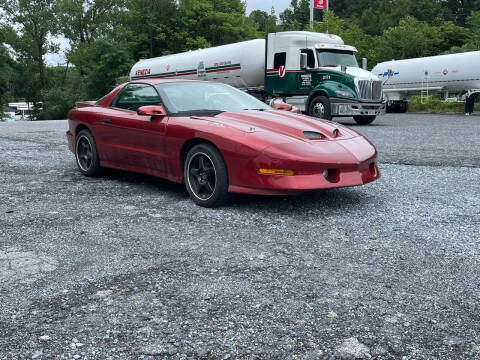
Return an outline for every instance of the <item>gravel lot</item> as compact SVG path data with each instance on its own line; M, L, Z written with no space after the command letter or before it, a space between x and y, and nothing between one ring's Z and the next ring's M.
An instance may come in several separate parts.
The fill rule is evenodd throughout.
M295 197L240 196L228 207L212 210L194 206L182 186L147 176L110 170L101 178L82 177L76 170L73 156L66 147L66 121L0 123L0 359L234 359L480 359L480 116L399 114L388 114L369 126L354 126L354 122L344 121L373 140L380 153L381 180L362 187L314 192Z

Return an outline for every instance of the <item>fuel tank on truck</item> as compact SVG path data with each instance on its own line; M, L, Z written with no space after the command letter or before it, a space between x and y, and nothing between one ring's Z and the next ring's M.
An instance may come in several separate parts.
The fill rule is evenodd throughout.
M455 93L480 88L480 51L470 52L402 60L379 63L373 68L372 72L383 80L384 84L384 91L387 96L392 92L404 93L406 92L413 93L428 89L431 91L447 91Z
M130 79L155 78L178 78L215 81L225 83L241 89L263 89L265 73L265 39L256 39L247 41L210 48L191 51L149 59L141 60L134 65L130 73Z

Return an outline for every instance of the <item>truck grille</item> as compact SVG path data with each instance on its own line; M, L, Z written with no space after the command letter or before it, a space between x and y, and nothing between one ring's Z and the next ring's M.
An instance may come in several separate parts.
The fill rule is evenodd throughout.
M359 95L360 99L365 100L380 100L382 96L382 82L380 81L366 80L359 80L358 83Z

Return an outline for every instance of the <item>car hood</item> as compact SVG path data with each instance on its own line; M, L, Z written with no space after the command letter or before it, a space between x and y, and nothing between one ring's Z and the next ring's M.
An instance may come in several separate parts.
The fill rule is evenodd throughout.
M317 141L341 140L353 138L361 135L350 129L337 123L321 119L318 119L307 116L284 111L269 110L263 111L247 110L238 112L225 112L212 117L194 117L206 120L216 122L241 131L249 133L266 133L282 137L281 142L298 141L306 142ZM305 132L312 132L322 134L322 139L317 139L313 140L306 137Z

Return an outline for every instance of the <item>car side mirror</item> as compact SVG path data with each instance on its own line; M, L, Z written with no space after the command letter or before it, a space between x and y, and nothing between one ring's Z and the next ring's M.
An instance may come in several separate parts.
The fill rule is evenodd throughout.
M140 115L147 116L151 116L152 118L156 117L156 118L168 116L163 106L159 105L150 105L148 106L143 106L138 108L137 110L137 114Z
M307 54L305 53L301 53L300 56L300 68L303 70L307 68Z
M292 105L285 103L276 103L272 105L275 110L278 110L291 111L293 107Z

